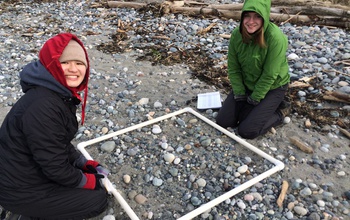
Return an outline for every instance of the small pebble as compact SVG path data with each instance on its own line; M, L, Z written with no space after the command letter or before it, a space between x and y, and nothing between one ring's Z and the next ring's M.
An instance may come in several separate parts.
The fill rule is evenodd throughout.
M136 195L134 199L135 199L135 201L139 204L144 204L147 200L147 199L144 195L140 194L139 194L137 195Z
M127 175L123 175L123 181L128 184L129 182L130 184L131 178L130 176L126 174Z

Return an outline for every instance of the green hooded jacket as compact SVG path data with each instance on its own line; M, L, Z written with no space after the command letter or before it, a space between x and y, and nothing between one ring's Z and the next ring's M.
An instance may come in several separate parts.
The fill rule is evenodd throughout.
M246 0L243 6L242 13L246 11L253 11L259 14L263 19L264 36L267 47L263 48L251 41L250 43L243 43L240 27L235 28L232 32L229 45L228 56L228 76L231 83L234 95L241 95L250 94L251 98L256 101L260 101L264 98L268 91L289 83L290 79L289 70L286 54L288 47L288 41L286 35L284 35L277 25L269 21L270 14L271 0ZM243 26L241 18L241 26Z

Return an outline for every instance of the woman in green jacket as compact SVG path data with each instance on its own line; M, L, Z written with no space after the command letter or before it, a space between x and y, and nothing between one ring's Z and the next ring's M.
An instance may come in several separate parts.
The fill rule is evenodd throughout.
M288 42L287 38L275 24L269 21L271 2L270 0L246 0L243 6L240 25L233 30L230 40L228 55L228 75L232 88L231 92L226 99L216 118L217 124L226 128L228 127L237 128L238 133L242 138L252 139L267 132L270 128L281 124L285 115L288 113L289 108L282 109L282 104L287 90L290 79L288 63L286 57L286 52L288 48Z

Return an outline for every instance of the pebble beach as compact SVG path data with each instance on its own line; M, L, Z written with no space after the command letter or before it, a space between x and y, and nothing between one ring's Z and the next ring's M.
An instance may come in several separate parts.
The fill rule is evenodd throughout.
M196 18L180 14L170 14L155 17L150 11L142 12L129 8L108 8L96 1L47 1L40 3L31 0L19 2L0 2L0 120L23 94L19 82L18 74L25 64L38 59L38 52L46 40L61 32L70 32L77 35L84 43L89 54L91 69L85 123L79 129L73 141L75 145L136 126L137 128L93 144L86 149L92 157L112 171L108 178L139 218L167 220L177 219L267 171L272 168L274 164L246 148L241 144L192 114L185 112L143 127L137 125L189 107L215 123L217 109L197 109L197 94L219 91L224 101L226 94L222 89L193 77L193 71L188 65L180 63L169 66L157 65L137 59L145 54L146 49L156 45L167 48L169 54L200 47L219 66L225 65L229 40L221 35L228 34L240 23L231 19L209 18ZM293 111L290 116L285 118L284 125L276 128L264 136L251 140L243 140L285 164L284 168L200 214L193 219L221 220L234 219L265 220L289 220L350 219L350 140L339 129L337 123L318 125L304 115ZM289 49L287 53L292 81L317 77L319 87L299 87L296 98L302 104L312 102L309 97L329 91L339 91L350 95L350 66L342 61L350 60L350 31L333 27L302 26L286 23L279 27L289 38ZM340 118L349 122L350 103L314 102L314 109L332 109L331 116L336 121ZM121 30L122 24L131 28L123 29L129 38L119 45L127 44L126 49L118 53L107 53L98 49L103 44L111 43L113 34ZM115 220L131 219L111 194L109 208L100 216L92 219ZM290 142L291 135L312 146L313 154L303 152ZM276 204L284 182L289 184L281 205ZM213 23L218 23L213 29L204 35L198 35L198 31ZM225 4L233 1L221 1L216 3ZM228 128L233 134L235 129ZM203 1L211 4L215 1ZM155 36L167 36L161 39Z

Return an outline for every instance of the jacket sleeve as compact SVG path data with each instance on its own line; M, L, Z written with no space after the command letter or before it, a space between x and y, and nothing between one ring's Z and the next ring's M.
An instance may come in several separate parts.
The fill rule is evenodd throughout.
M267 42L268 46L266 55L261 75L255 86L251 96L253 100L259 101L263 99L281 73L283 64L286 62L286 54L288 43L286 36L278 29L274 26L270 26L270 29L274 29L272 33L274 33L267 36L268 40Z
M67 146L69 158L70 163L79 168L80 167L81 167L86 163L87 159L75 148L73 144L69 143Z
M230 81L233 90L233 94L236 95L245 95L246 91L243 81L241 66L238 61L238 52L236 49L235 44L241 39L237 39L238 37L238 32L239 28L235 28L232 32L229 45L228 54L228 77Z
M29 149L33 156L34 162L38 164L42 172L49 180L68 187L77 187L81 184L83 177L82 172L73 166L70 160L70 157L72 152L71 145L67 145L67 139L69 118L67 116L66 106L60 102L53 98L47 98L36 101L28 108L22 120L23 130Z

